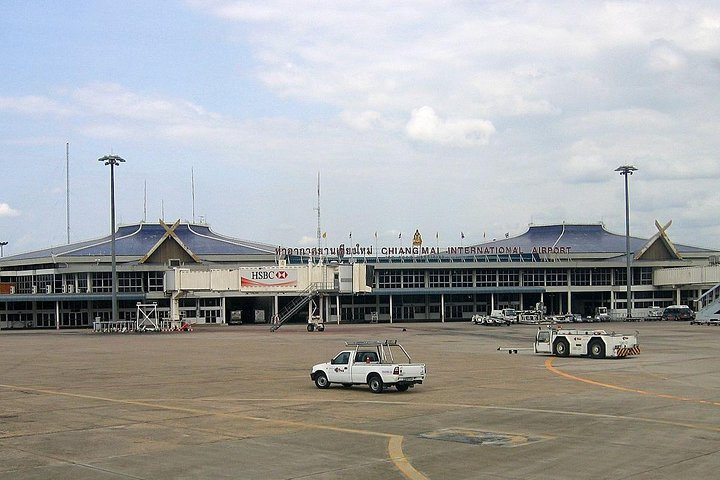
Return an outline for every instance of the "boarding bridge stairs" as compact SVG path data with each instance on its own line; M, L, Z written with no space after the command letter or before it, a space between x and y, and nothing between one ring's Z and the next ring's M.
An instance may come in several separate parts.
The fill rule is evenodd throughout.
M696 319L716 319L720 320L720 283L719 283L700 296L697 301L697 306Z
M277 321L273 323L271 329L272 333L278 329L288 320L303 307L309 303L319 292L318 284L311 284L297 296L287 305L283 309L278 315Z

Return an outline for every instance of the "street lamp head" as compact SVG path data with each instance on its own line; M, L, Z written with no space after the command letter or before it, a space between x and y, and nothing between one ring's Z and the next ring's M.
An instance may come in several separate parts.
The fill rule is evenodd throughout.
M639 170L637 168L631 165L623 165L614 170L622 175L628 175L628 174L632 175L634 171L635 171Z
M3 246L9 245L8 244L8 242L6 241L2 241L4 242L0 242L0 247Z
M115 155L107 155L98 159L98 161L102 162L106 165L120 166L119 165L119 163L121 163L125 162L125 160L119 156Z

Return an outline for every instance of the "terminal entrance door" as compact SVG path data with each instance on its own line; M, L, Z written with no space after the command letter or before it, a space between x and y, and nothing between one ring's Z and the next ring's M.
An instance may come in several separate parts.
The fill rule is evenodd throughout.
M546 292L544 296L544 301L547 311L547 315L557 315L567 313L567 293L563 292L554 292L550 293Z

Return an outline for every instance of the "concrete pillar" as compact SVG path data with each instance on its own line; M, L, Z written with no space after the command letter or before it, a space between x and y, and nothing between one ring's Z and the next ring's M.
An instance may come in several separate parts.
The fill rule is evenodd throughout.
M341 322L341 310L340 295L336 295L336 301L337 321L338 326Z
M444 323L445 321L445 308L444 295L442 292L440 297L441 303L441 322Z
M572 313L572 295L571 291L568 291L567 294L567 312L565 313Z

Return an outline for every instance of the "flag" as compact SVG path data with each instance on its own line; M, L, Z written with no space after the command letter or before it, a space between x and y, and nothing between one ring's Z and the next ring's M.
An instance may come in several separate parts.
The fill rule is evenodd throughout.
M377 231L375 231L374 235L377 240L378 235Z
M440 238L439 237L439 232L436 232L436 239Z
M402 236L401 232L400 231L398 238L400 239Z
M505 233L505 238L508 238L509 236L509 232L507 233Z
M464 239L465 237L464 232L461 232L461 239Z
M327 235L326 232L323 232L322 237L325 238L326 238Z

